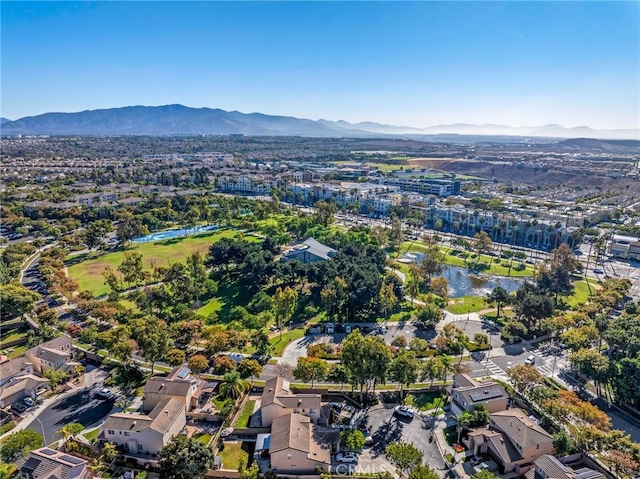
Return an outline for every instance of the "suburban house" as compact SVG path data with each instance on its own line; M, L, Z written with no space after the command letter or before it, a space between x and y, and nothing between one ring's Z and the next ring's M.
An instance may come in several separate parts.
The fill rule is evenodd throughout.
M327 260L334 256L336 250L322 244L313 238L309 238L302 243L294 246L282 254L282 260L289 261L298 260L304 263L308 263Z
M301 414L290 412L285 415L275 418L272 424L269 445L269 451L272 470L277 473L300 474L315 474L317 469L327 472L331 464L330 451L330 446L320 440L322 436L316 425L312 423L310 418Z
M266 381L262 395L261 402L261 419L263 427L271 426L275 419L293 413L297 413L310 418L311 422L317 423L321 412L321 394L294 394L291 390L289 381L285 380L281 377L275 377Z
M41 374L44 370L51 369L70 369L79 363L74 363L75 353L70 337L66 335L62 335L26 351L25 358L33 364L34 371Z
M20 474L20 479L82 479L86 476L88 461L59 451L44 447L39 449L33 450L29 454L18 466Z
M119 448L123 453L136 456L145 455L153 457L158 457L162 449L173 437L182 432L186 424L185 403L173 397L160 401L148 415L120 413L110 414L102 426L99 439L104 442L108 442Z
M606 479L602 473L586 467L582 467L574 469L565 464L557 458L549 454L545 454L534 461L534 467L525 474L526 479Z
M198 405L198 401L202 393L202 389L204 381L191 377L189 368L185 366L178 366L171 371L167 377L153 377L148 380L143 389L143 409L148 412L153 410L160 402L166 399L171 398L181 401L185 406L187 412Z
M18 376L22 376L34 373L33 364L23 356L12 359L8 359L0 363L0 387L7 383L12 379Z
M34 399L41 393L49 389L49 379L41 378L32 374L25 374L27 375L13 377L10 381L3 384L0 388L0 408L4 408L12 405L27 397Z
M471 430L465 442L470 451L475 455L487 454L497 462L504 474L512 471L521 472L519 467L529 465L544 454L551 454L553 450L553 437L527 416L519 409L511 409L490 414L489 427Z
M471 412L479 405L484 405L489 413L493 413L506 410L509 395L501 385L492 380L481 382L477 381L466 374L457 374L454 378L453 385L451 389L451 409L455 414L459 414L464 411Z

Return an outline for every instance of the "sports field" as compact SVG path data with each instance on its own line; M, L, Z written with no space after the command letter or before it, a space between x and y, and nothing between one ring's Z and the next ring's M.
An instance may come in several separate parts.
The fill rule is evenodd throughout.
M78 282L80 290L88 290L93 291L95 297L108 293L109 289L104 283L103 272L107 266L111 266L115 271L122 261L125 251L136 251L142 255L144 268L149 271L153 265L166 266L172 263L184 261L185 257L198 250L202 255L206 254L210 245L223 238L230 238L240 233L236 230L226 229L184 238L180 238L141 244L132 244L126 248L122 248L109 253L99 252L70 257L67 261L69 276Z

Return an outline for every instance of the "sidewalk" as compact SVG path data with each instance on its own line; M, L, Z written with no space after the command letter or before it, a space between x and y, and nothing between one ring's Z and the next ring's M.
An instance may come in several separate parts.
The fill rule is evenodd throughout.
M36 410L30 412L26 414L23 418L16 426L16 427L1 436L0 435L0 440L9 435L15 432L23 430L27 428L37 419L41 412L47 408L53 403L63 398L76 392L76 389L70 389L63 393L53 396L44 400L42 404L38 405Z

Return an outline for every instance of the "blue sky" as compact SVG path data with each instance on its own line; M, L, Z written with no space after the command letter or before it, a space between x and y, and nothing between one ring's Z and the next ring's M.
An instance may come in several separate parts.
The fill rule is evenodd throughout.
M53 111L76 111L132 105L157 105L179 103L189 106L351 121L372 121L421 127L449 123L492 123L518 126L557 123L567 126L588 125L595 128L639 128L640 122L640 4L636 2L373 2L242 2L224 3L202 2L1 2L1 115L11 119Z

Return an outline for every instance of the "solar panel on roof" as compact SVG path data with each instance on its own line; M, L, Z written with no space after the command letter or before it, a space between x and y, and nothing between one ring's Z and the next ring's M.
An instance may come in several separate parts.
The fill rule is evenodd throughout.
M59 459L74 464L81 464L84 462L83 460L73 456L68 455L64 455L59 457Z
M39 452L48 456L55 455L57 452L54 450L48 448L44 448L39 451Z
M497 398L502 396L502 391L498 388L490 388L482 391L472 391L469 395L474 402L492 399Z
M183 379L185 379L188 375L190 372L189 368L185 367L183 367L178 373L178 378Z

